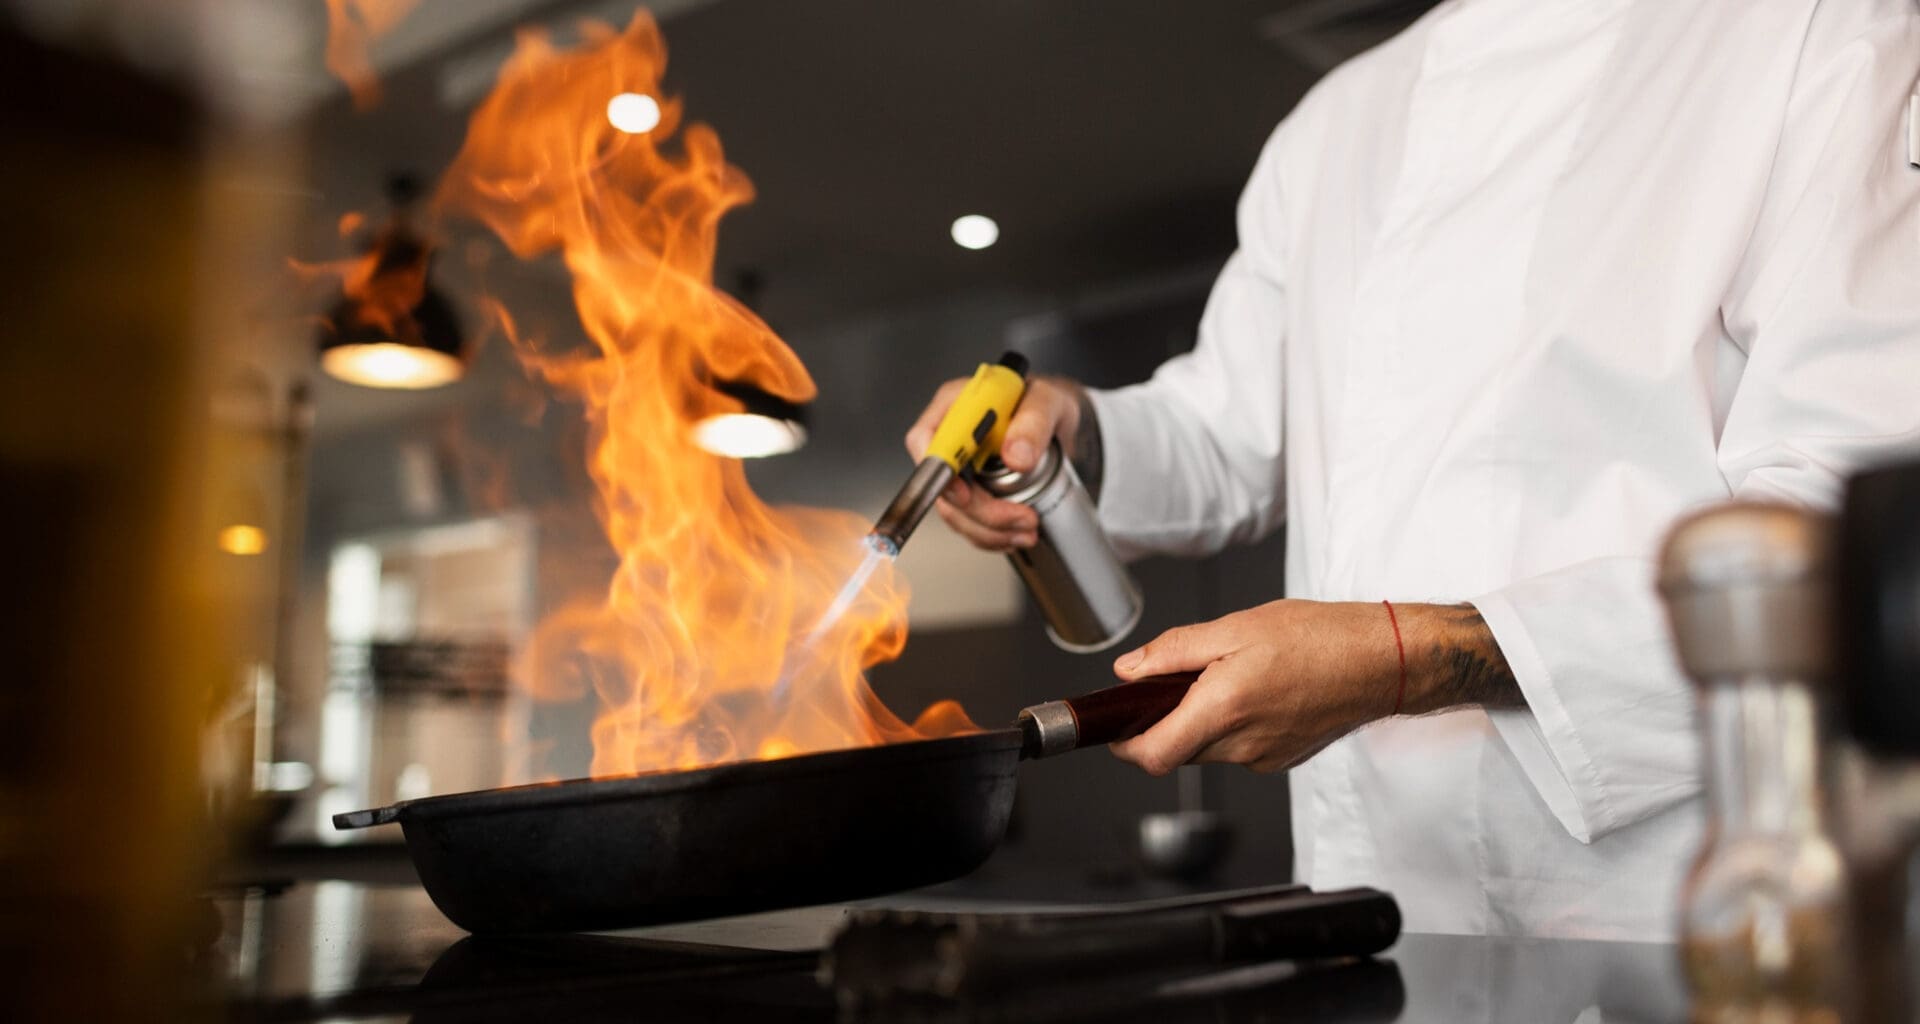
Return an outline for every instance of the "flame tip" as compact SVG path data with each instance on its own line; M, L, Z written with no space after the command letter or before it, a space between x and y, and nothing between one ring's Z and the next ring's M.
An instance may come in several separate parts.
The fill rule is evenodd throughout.
M740 461L708 455L693 444L693 424L712 411L711 380L744 380L790 403L811 401L818 387L796 355L757 314L712 285L719 224L727 212L753 199L753 182L727 160L720 134L709 124L684 121L684 103L659 89L669 50L651 13L642 8L619 31L605 21L582 25L579 46L562 49L541 26L522 27L492 90L470 116L467 138L431 197L431 214L479 220L517 260L559 256L572 278L574 305L589 348L549 351L495 295L478 302L489 332L497 325L529 377L582 404L594 511L619 562L594 597L568 602L537 625L518 674L543 699L599 701L592 735L594 776L894 742L974 728L957 705L945 701L905 723L868 687L863 670L899 654L907 635L905 592L889 564L851 604L846 619L812 646L796 642L834 598L867 525L851 512L769 507L752 490ZM409 12L417 0L329 0L342 78L376 90L365 47ZM349 288L369 289L380 277L367 257L327 267ZM770 699L774 686L791 677L791 700ZM470 265L489 259L483 247L467 247Z

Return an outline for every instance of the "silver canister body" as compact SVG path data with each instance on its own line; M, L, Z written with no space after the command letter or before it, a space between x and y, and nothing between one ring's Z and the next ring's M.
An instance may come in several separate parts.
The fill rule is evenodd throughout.
M995 496L1029 505L1038 515L1037 544L1008 555L1041 611L1050 637L1057 646L1077 654L1106 650L1127 636L1140 621L1144 602L1139 587L1120 560L1099 523L1092 500L1056 441L1049 446L1032 472L1017 473L995 459L977 478Z

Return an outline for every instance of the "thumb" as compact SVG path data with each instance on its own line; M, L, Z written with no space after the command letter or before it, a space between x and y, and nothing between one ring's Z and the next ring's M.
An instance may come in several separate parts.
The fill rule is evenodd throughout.
M1144 646L1120 657L1115 663L1116 676L1128 681L1177 672L1202 670L1229 652L1217 624L1205 623L1168 630Z
M1010 421L1000 449L1001 458L1009 468L1021 472L1029 471L1038 464L1041 454L1059 429L1067 410L1063 404L1064 394L1061 389L1041 380L1035 384Z

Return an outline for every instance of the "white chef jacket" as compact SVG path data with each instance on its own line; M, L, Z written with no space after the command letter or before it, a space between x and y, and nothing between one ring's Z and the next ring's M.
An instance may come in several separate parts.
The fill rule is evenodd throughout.
M1290 775L1299 876L1320 888L1372 883L1398 895L1409 930L1654 939L1671 936L1679 881L1702 832L1691 690L1676 668L1653 581L1656 547L1677 515L1734 496L1831 505L1849 468L1920 447L1920 170L1907 165L1908 101L1920 72L1920 18L1911 0L1454 0L1320 82L1273 134L1239 203L1239 247L1214 286L1195 351L1166 363L1148 383L1092 396L1106 451L1101 520L1125 552L1204 553L1287 526L1286 595L1320 600L1472 601L1482 612L1526 695L1527 710L1465 711L1379 722L1337 742Z

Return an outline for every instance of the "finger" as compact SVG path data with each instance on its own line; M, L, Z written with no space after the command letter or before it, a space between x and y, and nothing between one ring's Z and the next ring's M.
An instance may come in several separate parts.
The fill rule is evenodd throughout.
M1038 522L1037 514L1025 506L988 498L975 488L969 503L962 504L944 498L935 504L945 521L969 538L993 544L996 550L1007 546L1029 547L1037 542Z
M1214 758L1212 748L1202 751L1196 758L1196 762L1205 763L1216 760L1244 765L1256 773L1267 774L1290 770L1312 758L1327 747L1338 737L1330 737L1324 740L1301 749L1270 750L1251 757L1247 756Z
M999 530L1010 532L1031 533L1036 532L1038 527L1038 512L1026 505L994 497L978 489L971 489L966 500L949 502L959 511L983 525Z
M1200 753L1216 745L1231 730L1233 723L1223 712L1216 694L1222 681L1216 677L1209 687L1209 676L1203 675L1173 712L1139 735L1110 745L1115 755L1155 776L1165 775L1181 765L1193 762Z
M1030 545L1029 536L1010 531L997 530L979 523L958 510L943 499L936 505L936 509L947 526L977 548L1000 553L1008 553L1016 547Z
M960 392L968 382L965 378L944 382L936 391L928 405L906 434L905 443L910 455L916 462L922 459L937 426Z
M1002 459L1010 469L1021 472L1031 471L1037 464L1041 453L1052 440L1066 411L1064 390L1040 382L1035 385L1017 408L1003 439L1000 453Z
M1284 758L1284 753L1264 749L1245 735L1238 733L1230 733L1207 744L1194 754L1190 762L1198 764L1216 763L1241 765L1250 767L1265 760Z
M1114 671L1120 678L1129 680L1176 672L1202 670L1234 650L1229 628L1216 621L1174 628L1166 631L1144 646L1117 658Z

